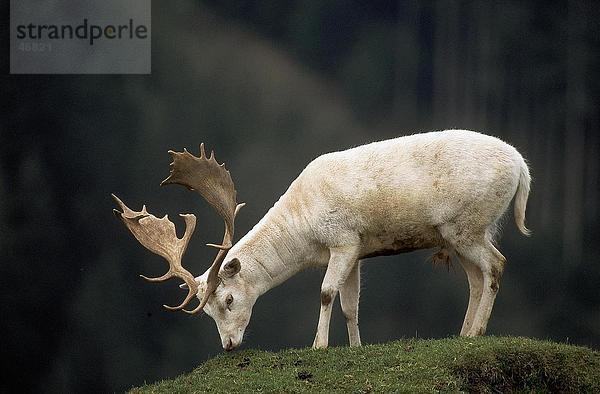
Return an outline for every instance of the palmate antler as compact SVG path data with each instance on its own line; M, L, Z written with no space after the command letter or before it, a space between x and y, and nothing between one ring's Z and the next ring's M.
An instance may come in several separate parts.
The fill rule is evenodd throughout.
M174 223L169 220L167 215L160 219L147 212L145 204L141 211L137 212L132 210L123 203L115 194L111 195L122 211L113 210L116 216L121 219L124 224L141 244L151 251L165 258L169 264L169 269L167 273L159 277L151 278L141 275L140 276L148 281L155 282L165 281L173 277L179 277L187 284L189 291L187 296L179 306L174 307L163 305L170 310L182 310L197 293L198 287L193 275L182 267L181 260L196 226L196 217L192 214L181 214L186 224L186 228L183 238L179 239L176 235Z
M194 156L186 150L182 152L169 151L173 159L171 165L171 173L160 185L179 184L199 193L217 212L223 219L225 223L225 230L222 245L208 244L206 245L220 249L211 266L207 280L207 285L200 304L191 313L195 313L203 309L210 296L218 286L218 273L228 251L233 246L234 224L236 215L245 204L236 202L236 193L231 176L224 164L219 165L215 159L213 150L207 158L203 142L200 146L200 157Z
M219 165L214 157L214 152L207 158L204 148L204 144L200 144L200 157L194 156L184 149L184 152L169 151L173 158L170 175L161 184L179 184L197 192L218 212L225 222L225 232L221 245L209 244L207 245L220 249L210 268L204 293L198 306L190 311L183 309L198 292L198 286L192 274L182 267L181 260L195 227L196 217L191 214L181 215L186 223L186 230L182 239L177 238L174 225L166 216L160 219L148 213L145 206L138 212L133 211L114 195L112 196L123 211L113 210L135 237L143 246L166 259L170 267L166 275L156 278L141 277L154 282L165 281L175 276L181 278L187 284L189 291L182 304L176 307L164 306L170 310L180 310L192 314L201 311L219 283L218 273L228 251L233 246L234 225L235 217L244 204L236 204L236 192L229 171L225 169L224 164Z

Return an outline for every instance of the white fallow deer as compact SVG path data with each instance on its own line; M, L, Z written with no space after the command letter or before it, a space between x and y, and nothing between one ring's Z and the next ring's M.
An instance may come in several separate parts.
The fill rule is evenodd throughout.
M182 304L168 309L182 310L195 295L201 302L188 314L203 310L215 320L224 349L229 351L240 345L254 305L258 297L309 266L327 267L320 293L321 306L314 348L327 347L330 317L334 299L339 291L342 311L346 319L350 346L360 345L358 318L361 260L373 256L396 254L426 248L439 248L438 257L446 260L455 252L468 278L470 294L467 311L460 334L464 336L477 336L485 333L505 264L505 258L494 246L497 224L514 197L514 215L518 229L526 236L529 232L524 223L530 183L528 166L516 149L494 137L463 130L449 130L413 135L377 142L347 150L323 155L312 161L262 219L240 241L233 245L235 216L243 204L237 204L235 190L229 172L212 157L207 157L201 144L199 158L187 152L169 152L173 158L170 175L161 184L180 184L201 194L225 220L225 233L222 244L216 246L218 253L211 267L202 275L196 278L181 266L181 260L195 226L195 215L183 215L187 228L182 239L177 238L174 225L166 216L160 220L146 211L134 212L115 197L121 211L114 211L143 246L169 261L169 271L160 278L146 278L152 281L163 281L175 276L181 278L189 292Z

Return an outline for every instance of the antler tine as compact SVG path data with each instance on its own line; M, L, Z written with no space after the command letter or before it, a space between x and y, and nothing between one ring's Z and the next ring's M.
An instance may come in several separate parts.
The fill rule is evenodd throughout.
M139 242L147 249L165 258L169 265L169 270L163 276L152 278L140 275L143 278L151 282L162 282L174 277L182 279L187 285L189 289L188 294L181 304L175 307L163 305L167 310L182 310L198 292L198 286L192 274L182 267L181 260L196 225L196 217L192 214L180 214L186 224L186 229L184 235L181 239L177 237L174 223L169 220L167 215L159 219L147 212L145 205L139 213L132 210L123 203L116 195L112 194L113 198L122 211L112 210L115 214L124 224Z
M245 203L241 203L236 205L233 217L234 220L229 224L225 221L225 232L222 244L218 245L218 244L208 243L205 245L212 247L222 250L229 250L232 246L234 230L234 221L236 216L240 209L246 205Z
M170 175L160 184L179 184L197 192L212 206L223 219L225 224L225 230L222 244L206 244L219 250L211 266L207 280L207 286L199 306L188 313L196 313L202 309L210 296L218 286L218 273L228 251L233 246L234 224L236 215L245 204L236 204L236 191L230 174L223 163L219 165L212 150L210 157L206 156L205 145L200 143L200 157L194 156L185 149L181 152L169 151L173 159Z

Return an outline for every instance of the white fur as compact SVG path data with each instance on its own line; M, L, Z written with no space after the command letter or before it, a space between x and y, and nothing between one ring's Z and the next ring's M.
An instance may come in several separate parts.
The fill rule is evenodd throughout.
M262 294L308 266L317 265L327 267L321 290L322 305L314 347L327 347L331 306L336 295L340 291L342 309L347 320L350 345L360 345L358 326L358 304L360 283L359 260L372 255L395 254L417 249L439 247L445 252L455 251L469 278L470 299L461 334L471 336L484 334L498 288L505 260L491 242L496 223L506 210L515 195L515 218L520 232L528 234L524 221L530 180L528 168L522 156L511 146L494 137L463 130L448 130L408 136L374 143L339 152L322 155L309 164L283 195L253 229L230 250L227 259L238 258L241 262L241 271L231 277L222 276L223 282L209 300L205 309L216 321L224 348L230 350L240 344L255 301ZM230 293L235 299L228 310L224 300ZM206 273L197 279L202 291L206 278Z

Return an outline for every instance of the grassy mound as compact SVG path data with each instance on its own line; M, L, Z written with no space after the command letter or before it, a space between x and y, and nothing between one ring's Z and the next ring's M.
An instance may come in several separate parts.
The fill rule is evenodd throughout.
M479 338L453 338L434 340L411 339L376 345L369 345L358 348L340 347L321 350L291 349L275 353L253 350L248 350L218 356L206 362L192 372L173 379L134 389L132 393L215 392L247 392L251 391L274 392L382 392L399 391L422 392L436 390L487 392L525 391L566 392L600 392L600 353L587 348L524 338L483 337Z

